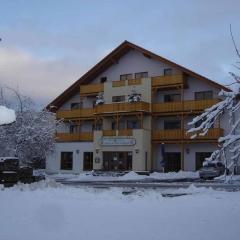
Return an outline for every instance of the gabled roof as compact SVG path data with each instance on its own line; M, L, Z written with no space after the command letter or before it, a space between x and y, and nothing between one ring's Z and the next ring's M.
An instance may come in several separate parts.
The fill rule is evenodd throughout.
M132 43L127 41L125 41L122 43L105 57L98 63L87 72L55 99L46 107L50 109L50 106L54 106L58 108L74 94L75 94L81 90L79 88L81 84L87 84L108 68L113 64L117 62L121 57L131 50L136 50L140 52L145 56L165 63L193 77L217 88L222 89L229 91L229 89L224 86L213 81L205 77L186 68L173 62L154 53Z

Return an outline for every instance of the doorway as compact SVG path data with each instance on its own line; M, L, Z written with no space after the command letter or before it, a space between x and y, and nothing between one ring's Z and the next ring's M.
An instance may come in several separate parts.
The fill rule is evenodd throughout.
M84 152L83 165L83 170L85 171L89 171L93 170L93 152Z
M132 170L132 152L103 152L103 169L106 171L128 171Z
M179 152L165 152L164 157L165 167L164 171L167 172L179 172L177 171L181 170L181 153Z

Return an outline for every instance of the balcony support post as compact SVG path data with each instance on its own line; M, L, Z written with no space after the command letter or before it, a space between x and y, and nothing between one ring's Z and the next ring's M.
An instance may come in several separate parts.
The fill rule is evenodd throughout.
M184 170L184 140L185 136L184 125L184 116L183 112L184 108L184 87L182 83L181 88L181 104L182 108L181 117L181 170Z

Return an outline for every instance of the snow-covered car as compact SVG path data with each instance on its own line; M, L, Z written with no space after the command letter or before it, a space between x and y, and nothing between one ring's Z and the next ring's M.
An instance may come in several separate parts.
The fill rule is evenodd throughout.
M199 175L201 179L212 179L219 176L223 174L225 170L225 165L223 163L219 162L210 162L206 164L199 170Z

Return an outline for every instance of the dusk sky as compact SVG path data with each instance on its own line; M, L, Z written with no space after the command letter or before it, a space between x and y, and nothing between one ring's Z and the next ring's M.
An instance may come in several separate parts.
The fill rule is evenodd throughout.
M155 1L151 0L145 1L130 0L126 1L116 1L44 0L12 0L0 0L0 36L2 40L0 44L0 84L19 88L24 94L32 97L39 104L43 106L52 100L96 63L103 57L125 40L132 42L156 53L222 84L226 84L232 81L228 73L231 69L236 72L232 65L238 60L236 56L229 32L229 27L231 23L237 44L240 48L240 18L239 14L240 0L216 0L186 1L182 0L168 1Z

